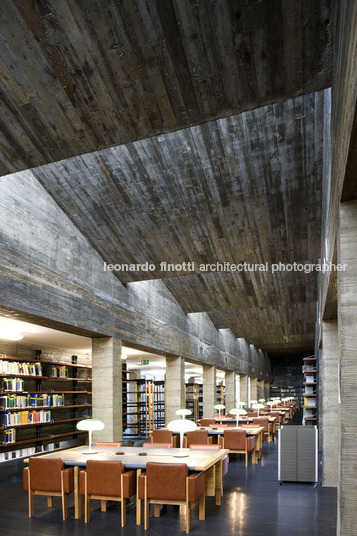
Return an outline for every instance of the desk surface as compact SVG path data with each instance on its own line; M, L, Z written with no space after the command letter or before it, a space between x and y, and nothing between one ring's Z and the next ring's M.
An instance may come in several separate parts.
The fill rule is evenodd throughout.
M48 458L62 458L65 464L71 466L85 466L88 459L107 461L122 461L127 469L145 469L147 462L174 463L185 463L190 471L205 471L214 465L228 454L230 450L224 449L213 451L205 448L195 450L185 449L177 449L130 447L94 447L98 454L83 454L82 451L89 448L85 446L77 447L43 455ZM181 453L185 453L186 457L176 457ZM144 452L148 454L144 456L139 454ZM124 453L118 456L116 452ZM24 462L28 464L28 457Z
M232 430L243 430L247 432L247 435L256 435L260 433L262 431L264 431L264 427L251 427L247 428L241 427L219 427L215 428L214 426L212 427L198 427L197 430L207 430L209 435L224 435L224 431L227 430L231 431Z

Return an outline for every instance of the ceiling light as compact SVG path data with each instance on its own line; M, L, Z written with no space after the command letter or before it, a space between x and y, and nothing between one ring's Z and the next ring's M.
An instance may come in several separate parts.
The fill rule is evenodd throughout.
M3 339L13 341L18 341L22 339L23 339L24 335L22 333L10 330L5 330L7 331L0 331L0 339Z

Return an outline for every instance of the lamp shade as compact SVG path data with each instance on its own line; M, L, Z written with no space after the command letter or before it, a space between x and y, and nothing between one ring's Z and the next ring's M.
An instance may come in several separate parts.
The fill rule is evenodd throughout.
M243 402L238 402L238 407L240 407L238 408L243 407L247 405L246 403L242 401Z
M76 426L78 430L88 431L89 435L89 449L86 451L81 452L84 454L95 454L97 451L92 450L92 432L95 431L103 430L105 426L103 422L99 420L95 419L86 419L79 421Z
M251 406L258 403L258 401L256 400L250 400L250 406L253 407Z
M266 401L264 400L266 399L262 398L257 401L260 403L262 403Z
M266 404L270 406L272 406L276 403L272 400L271 400L266 403Z
M193 421L185 419L176 419L174 420L169 422L167 426L168 430L172 431L173 432L178 432L180 435L180 449L182 450L183 441L183 437L184 433L189 431L193 431L197 429L197 426ZM176 456L180 457L185 456L181 453Z
M184 419L186 415L188 415L187 416L192 414L192 411L188 409L179 409L174 413L177 415L178 415L182 416L182 419Z

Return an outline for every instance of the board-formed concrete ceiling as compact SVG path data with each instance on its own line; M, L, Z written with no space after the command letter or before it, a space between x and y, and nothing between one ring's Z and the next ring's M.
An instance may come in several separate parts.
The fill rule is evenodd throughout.
M202 272L199 265L228 262L269 263L317 262L321 254L321 200L325 110L328 106L331 81L331 34L334 0L159 0L19 1L10 2L1 15L0 74L1 110L0 149L2 174L29 168L107 263L154 263L154 271L114 272L122 283L134 284L142 279L161 278L186 313L207 312L217 328L230 328L236 337L244 339L273 355L300 355L313 351L317 294L317 273L251 272ZM196 263L192 271L174 273L159 269L160 263Z

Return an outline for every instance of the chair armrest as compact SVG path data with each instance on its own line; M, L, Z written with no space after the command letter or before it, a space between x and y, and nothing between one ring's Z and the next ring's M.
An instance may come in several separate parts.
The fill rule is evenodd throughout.
M183 448L187 448L187 438L185 435L183 438Z
M137 491L138 499L139 499L143 500L145 497L145 480L146 474L147 473L143 472L139 475L138 480L138 487Z
M24 490L28 490L28 483L29 467L25 467L23 470L23 488Z
M247 436L247 443L248 451L250 451L254 449L255 448L256 440L255 436Z
M74 489L74 469L75 468L71 467L61 471L61 472L63 476L63 484L64 492L67 493L71 493Z
M229 458L227 454L222 460L222 477L224 477L228 472L228 468Z
M224 446L224 437L220 436L219 439L219 444L220 448L222 448L223 450Z
M195 502L201 495L205 493L205 481L206 477L204 471L199 473L193 473L187 477L188 481L188 498L189 502Z
M80 494L85 494L85 475L86 471L85 470L81 470L79 474L79 486Z
M210 436L208 438L208 444L212 444L213 442L213 438L214 437Z
M131 470L124 473L123 474L123 497L125 498L129 498L136 493L136 472L135 470Z

